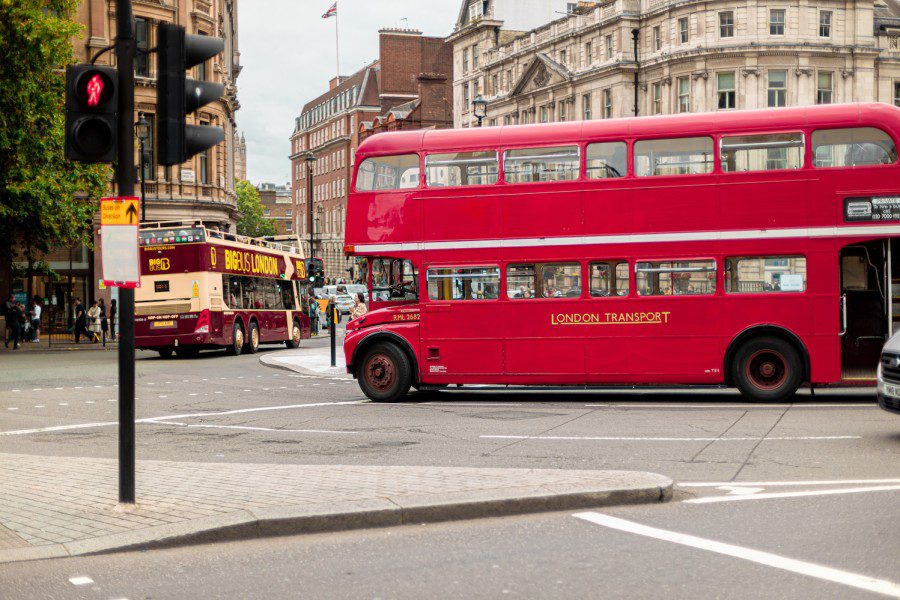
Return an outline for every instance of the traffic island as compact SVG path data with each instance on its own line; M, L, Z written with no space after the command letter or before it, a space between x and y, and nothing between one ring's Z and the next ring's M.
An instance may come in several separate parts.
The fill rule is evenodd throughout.
M137 464L137 505L123 508L116 505L117 462L107 459L0 454L0 563L286 535L402 525L668 501L672 497L673 481L663 476L647 472L578 470L247 464L142 461Z

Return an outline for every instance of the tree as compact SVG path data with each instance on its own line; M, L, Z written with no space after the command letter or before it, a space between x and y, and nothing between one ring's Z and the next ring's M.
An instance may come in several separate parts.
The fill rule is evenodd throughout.
M238 211L243 215L236 225L237 234L252 237L264 237L276 235L277 230L273 221L264 218L264 208L260 199L258 191L249 181L241 180L236 184L237 204Z
M12 261L20 255L25 259L30 294L30 277L35 266L52 246L64 247L92 242L92 221L97 208L97 200L106 188L109 179L107 166L70 163L64 159L64 123L65 67L74 61L72 42L82 28L71 19L80 0L0 0L0 108L0 264L7 265L10 279Z

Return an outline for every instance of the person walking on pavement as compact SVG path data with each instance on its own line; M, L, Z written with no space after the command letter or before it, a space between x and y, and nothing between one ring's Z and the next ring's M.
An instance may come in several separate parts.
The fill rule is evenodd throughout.
M5 335L4 339L5 347L8 348L12 333L12 311L15 305L14 295L11 293L3 306L2 314L3 314L5 322Z
M116 338L117 307L117 300L112 298L110 305L108 319L109 317L110 340L115 342Z
M30 313L30 317L33 333L33 338L32 340L35 344L40 342L40 323L42 311L42 300L36 296L33 299L33 306Z
M86 321L87 315L84 307L79 298L75 298L74 302L75 306L74 313L75 317L74 326L74 338L75 344L79 344L82 335L88 335L86 329Z
M318 335L319 329L320 308L317 300L314 295L310 295L309 299L310 315L312 335Z
M95 301L87 312L88 322L88 329L90 333L90 339L92 343L97 343L100 339L101 326L100 325L100 316L101 312L99 307L99 303Z
M362 293L358 293L354 295L354 306L350 314L350 319L352 320L361 317L367 313L368 311L365 301L364 295Z
M105 302L105 300L101 298L99 301L99 305L100 313L99 317L100 321L100 326L102 338L104 343L109 337L109 326Z
M16 350L19 348L19 344L22 340L22 326L25 320L25 318L17 303L13 303L6 315L7 320L7 324L10 330L11 340L13 344L13 349Z

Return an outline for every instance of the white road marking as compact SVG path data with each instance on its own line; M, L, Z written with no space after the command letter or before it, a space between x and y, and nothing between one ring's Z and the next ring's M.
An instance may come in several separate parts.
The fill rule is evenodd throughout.
M535 440L570 441L645 441L668 442L701 442L766 441L810 441L862 439L861 436L808 436L786 437L700 437L605 437L573 436L527 436L505 435L481 435L481 439L512 439Z
M663 409L667 408L682 409L735 409L740 410L763 409L782 409L789 408L793 409L806 408L877 408L877 404L871 403L819 404L697 404L642 404L638 403L628 404L617 403L597 404L586 404L585 407L641 409Z
M211 425L213 424L191 424L187 427L194 428L214 428L231 429L255 431L275 432L286 433L311 433L334 434L357 434L360 432L354 431L322 430L305 429L283 429L247 426ZM162 421L156 423L164 424Z
M484 406L488 407L507 406L522 406L522 404L516 403L466 403L444 402L428 402L423 404L427 405L442 406L446 406L479 407Z
M20 409L17 407L8 407L7 410L11 411L15 411Z
M46 406L44 405L35 405L34 408L43 408Z
M74 585L78 586L89 585L95 582L89 577L85 576L77 576L69 579L69 582Z
M142 419L137 419L135 423L155 423L161 421L216 416L297 409L364 404L370 402L367 400L360 400L356 401L329 402L293 405L261 407L231 410L227 411L195 413L162 416ZM105 422L97 422L55 426L40 428L0 432L0 436L17 435L73 430L89 428L114 426L118 425L118 421L109 421Z
M766 552L648 526L594 512L575 513L574 517L602 526L625 532L683 545L741 559L775 568L896 598L900 598L900 584L867 576L790 558Z
M68 406L69 404L64 402L62 403L57 404L60 406Z
M782 492L762 493L749 495L725 496L715 496L691 499L683 502L700 504L726 502L748 500L757 500L817 496L836 495L856 493L864 493L886 491L895 491L900 490L900 485L892 486L879 486L837 489L804 491L796 492Z
M715 489L726 491L731 495L745 495L756 494L763 491L766 488L760 487L753 487L731 486L721 486Z
M692 482L678 483L678 487L717 487L731 485L770 487L785 486L807 486L830 485L854 485L877 484L900 484L900 478L894 478L890 479L867 479L845 480L820 480L798 481L784 481L752 482L736 481L728 482Z
M95 404L95 401L85 401L86 404Z

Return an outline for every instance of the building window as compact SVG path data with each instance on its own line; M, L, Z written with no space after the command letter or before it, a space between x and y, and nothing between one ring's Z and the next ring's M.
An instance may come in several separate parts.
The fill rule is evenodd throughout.
M830 38L832 29L832 19L833 15L832 11L820 11L819 16L819 37Z
M469 82L463 83L464 101L464 106L463 108L464 112L468 112L470 105L470 86Z
M474 21L480 19L483 15L484 6L482 0L478 0L469 4L469 22Z
M691 110L691 86L689 77L681 77L677 79L678 107L678 113L689 113Z
M209 185L211 180L211 149L207 148L198 154L200 175L200 183L204 185ZM201 122L201 125L207 126L210 124Z
M603 92L603 118L612 118L613 112L612 96L611 89L604 89Z
M787 71L781 70L768 71L768 107L786 107L787 78Z
M293 230L293 224L291 221L287 221L286 224L286 231L288 232L292 232Z
M560 64L565 65L566 63L567 56L566 51L566 49L562 49L559 53L559 60Z
M492 88L491 92L493 95L497 95L500 93L499 74L493 74L491 79L492 83Z
M656 25L653 29L653 45L654 51L660 51L662 46L661 35L661 27Z
M134 72L136 76L149 77L150 73L149 64L149 54L145 52L149 50L149 24L146 18L135 18L135 33L136 49L145 51L143 52L136 52L134 56Z
M734 37L734 11L725 11L719 13L719 20L720 38L729 38Z
M614 44L612 35L606 35L606 57L610 60L614 58Z
M833 101L833 72L819 72L817 79L817 93L816 104L831 104Z
M203 61L196 66L196 77L198 81L207 81L207 67L208 61ZM209 35L204 32L197 32L201 35Z
M900 81L896 81L894 84L894 102L895 106L900 106Z
M652 112L655 116L662 113L662 84L658 82L652 85Z
M479 69L479 50L478 46L472 46L472 66L473 70Z
M469 73L469 48L464 48L463 51L463 55L462 62L463 60L463 65L462 69L464 74Z
M718 73L717 78L718 102L718 109L723 110L727 110L736 108L736 81L734 72Z
M549 120L549 107L547 106L542 106L540 110L540 122L543 123L547 123Z
M511 91L514 83L513 78L513 72L510 68L510 70L507 70L507 91Z
M587 121L592 119L592 99L591 94L584 94L582 98L583 120Z
M143 177L145 181L151 181L156 179L155 146L155 115L145 113L144 117L149 123L149 138L144 144L145 153L148 154L148 159L145 163L143 157L139 157L144 170Z
M772 9L770 12L770 35L775 36L783 36L785 33L785 25L786 9Z
M592 62L592 42L585 42L585 65L590 65Z
M689 18L685 17L679 19L678 23L679 27L679 40L681 44L688 43L690 38L689 29Z

